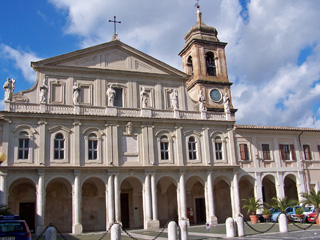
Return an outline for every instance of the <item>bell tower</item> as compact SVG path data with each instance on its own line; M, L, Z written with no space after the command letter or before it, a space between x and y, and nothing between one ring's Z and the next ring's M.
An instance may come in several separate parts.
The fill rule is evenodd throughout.
M218 112L229 111L233 114L234 110L232 105L230 87L233 84L229 82L226 64L225 49L226 43L220 42L217 36L218 32L214 27L208 26L203 22L199 4L197 7L197 23L189 30L185 36L185 45L183 49L179 54L182 59L183 67L183 71L189 75L190 77L187 82L187 90L189 95L194 101L198 102L198 98L199 94L203 94L205 101L205 106L208 111L214 111ZM230 108L226 110L225 99L228 98L228 106Z

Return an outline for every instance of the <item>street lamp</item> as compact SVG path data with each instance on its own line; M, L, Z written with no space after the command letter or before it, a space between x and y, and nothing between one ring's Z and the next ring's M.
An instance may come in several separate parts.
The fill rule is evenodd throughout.
M6 160L6 155L2 152L0 152L0 166L2 163L3 162Z

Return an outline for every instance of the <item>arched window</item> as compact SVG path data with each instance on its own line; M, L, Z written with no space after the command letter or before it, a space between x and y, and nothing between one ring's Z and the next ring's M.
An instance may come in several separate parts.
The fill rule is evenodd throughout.
M18 155L18 159L28 159L29 157L29 143L30 139L29 138L29 134L26 132L24 131L19 134L19 138Z
M54 159L64 159L64 137L62 133L58 133L55 135L54 142Z
M92 133L88 136L88 160L97 160L98 154L98 139L96 134Z
M207 52L205 58L206 56L206 63L207 71L207 75L212 76L216 76L216 68L215 64L214 55L212 52Z
M215 152L216 160L222 160L223 158L222 142L220 137L216 137L215 140Z
M197 158L196 142L194 137L192 135L190 138L189 136L188 144L189 160L196 160Z
M161 156L161 160L169 160L169 141L167 136L162 136L160 139L160 148Z
M189 56L187 62L187 73L193 75L193 65L192 58L193 57Z

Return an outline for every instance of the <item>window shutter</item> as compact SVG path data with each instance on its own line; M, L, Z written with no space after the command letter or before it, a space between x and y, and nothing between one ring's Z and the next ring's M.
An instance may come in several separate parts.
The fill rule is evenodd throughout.
M284 160L285 156L284 158L285 155L284 154L284 148L282 144L279 145L280 150L280 154L281 160Z
M292 145L291 143L290 148L292 159L292 160L296 160L296 155L294 147L293 143Z

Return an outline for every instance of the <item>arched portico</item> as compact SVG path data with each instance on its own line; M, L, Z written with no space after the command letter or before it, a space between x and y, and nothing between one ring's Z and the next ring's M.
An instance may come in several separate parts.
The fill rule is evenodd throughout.
M50 223L57 227L60 232L72 232L72 187L69 181L63 178L55 178L49 182L46 188L46 192L45 221L45 227Z
M298 201L299 200L296 181L296 176L292 174L290 174L286 176L284 180L284 189L285 195L288 199L289 200L294 200Z
M121 221L124 228L143 228L143 212L142 189L142 184L137 178L133 177L128 177L121 182L120 189L121 194L120 195Z
M214 182L214 200L215 206L214 204L215 210L215 216L217 217L218 223L224 223L225 221L228 217L232 217L232 208L230 190L230 183L228 183L225 179L221 178L217 178Z
M254 197L254 180L252 177L248 176L244 176L240 179L239 184L239 190L240 206L240 210L246 219L249 219L247 212L247 209L243 209L243 204L244 206L245 202L243 199L247 199L251 197Z
M12 214L19 215L22 219L26 220L31 231L35 231L36 217L35 219L36 205L36 188L34 184L31 180L25 178L21 178L14 181L11 185L9 189L8 202L8 206Z
M93 177L88 179L83 183L82 188L82 224L84 232L102 231L106 230L106 206L105 193L106 191L104 182L101 179Z
M162 177L157 183L157 199L158 217L160 222L160 226L164 226L168 221L178 221L178 215L177 192L177 188L176 183L174 179L170 177Z
M206 221L206 205L205 200L204 187L199 178L200 177L193 177L189 178L186 183L187 210L188 218L190 222L190 224L196 224L205 223Z
M277 193L276 189L275 178L273 175L267 175L263 177L262 184L263 204L264 203L271 203L271 199L274 197L277 197Z

